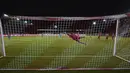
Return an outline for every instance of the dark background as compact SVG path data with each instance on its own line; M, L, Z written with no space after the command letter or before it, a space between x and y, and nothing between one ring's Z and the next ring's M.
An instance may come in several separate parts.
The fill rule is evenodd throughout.
M31 16L71 16L81 16L85 17L98 16L112 15L117 14L128 13L130 8L129 1L124 0L120 1L104 0L103 1L99 0L87 0L85 1L81 0L77 1L75 0L71 1L63 0L51 0L53 1L48 0L44 1L46 0L39 1L41 0L34 1L36 0L12 0L5 0L2 2L1 0L0 7L0 13L3 18L3 14L13 15L17 15L24 16L22 15ZM9 34L18 33L24 34L27 33L33 34L38 33L42 33L47 32L47 33L51 32L52 33L51 31L37 31L37 29L51 29L55 30L54 27L55 22L53 21L46 21L30 20L28 20L32 22L28 23L26 27L22 27L26 25L21 21L25 21L24 20L20 20L18 23L16 20L12 19L4 19L4 21L2 20L3 25L3 29L6 30L4 33L11 33ZM115 28L116 22L113 23L113 22L107 20L108 23L109 21L109 24L107 23L108 24L101 22L104 20L92 20L90 21L71 21L66 24L70 25L71 23L71 26L62 28L62 26L67 25L63 22L59 22L61 26L57 25L57 26L61 28L56 30L58 31L53 31L54 33L58 33L67 32L69 28L70 29L73 29L69 32L76 32L76 29L80 30L80 29L84 30L85 29L90 29L89 27L91 27L92 28L92 23L94 21L100 21L99 26L99 27L94 27L93 28L95 28L97 28L92 30L91 33L100 33L98 32L107 33L113 33L115 32ZM103 26L100 24L105 24L107 25L103 27L100 26ZM16 27L17 23L19 26L20 27ZM31 23L33 23L33 25L28 25ZM105 29L102 29L98 28L100 27L103 28ZM85 31L79 31L82 32L87 32ZM66 30L61 30L61 29L65 29ZM110 26L106 26L109 25L112 25ZM86 31L89 32L91 31ZM75 23L72 23L73 22ZM80 26L81 25L83 26Z
M14 15L20 15L43 16L99 16L106 15L117 14L129 12L130 6L129 4L130 2L129 0L120 0L122 1L116 0L118 1L114 0L101 0L103 1L99 0L1 0L0 5L0 13L1 15L5 13L7 14Z

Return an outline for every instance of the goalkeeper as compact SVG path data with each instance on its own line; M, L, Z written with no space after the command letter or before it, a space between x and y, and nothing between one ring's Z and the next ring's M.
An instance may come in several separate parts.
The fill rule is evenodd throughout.
M67 33L68 36L75 41L81 44L88 45L85 43L80 41L80 39L84 38L86 37L80 37L79 34L69 33Z

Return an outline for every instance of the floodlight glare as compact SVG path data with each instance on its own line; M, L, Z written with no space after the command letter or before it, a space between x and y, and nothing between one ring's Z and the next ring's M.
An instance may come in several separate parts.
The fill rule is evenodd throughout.
M4 17L10 17L6 14L4 14Z
M96 23L97 22L93 22L94 26Z

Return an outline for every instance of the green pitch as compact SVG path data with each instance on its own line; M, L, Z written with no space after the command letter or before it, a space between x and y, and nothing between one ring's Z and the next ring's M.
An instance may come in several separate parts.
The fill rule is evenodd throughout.
M93 36L91 37L87 36L83 39L80 40L83 42L85 42L89 45L83 45L76 42L65 36L61 37L61 38L57 36L48 36L50 37L45 36L43 37L12 37L10 41L6 36L5 38L5 45L7 57L0 58L0 68L9 69L34 69L53 68L63 67L72 68L130 68L130 63L124 61L116 57L112 56L113 54L114 41L110 38L107 40L106 41L105 37L101 37L101 40L97 39L97 36ZM121 42L116 45L118 45L117 48L119 48L117 51L120 52L122 48L129 48L129 46L127 46L130 41L129 38L125 38L125 42L124 40L119 41ZM119 53L119 54L120 55L121 53ZM122 43L123 41L123 45Z

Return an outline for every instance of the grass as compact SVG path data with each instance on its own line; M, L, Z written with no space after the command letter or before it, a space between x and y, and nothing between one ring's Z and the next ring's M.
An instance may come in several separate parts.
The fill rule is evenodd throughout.
M51 68L65 67L70 68L109 68L130 68L130 63L125 62L125 61L113 56L112 57L113 52L114 42L111 38L107 40L105 40L105 37L103 37L99 40L98 38L97 40L97 36L93 36L92 38L86 36L86 38L80 40L83 42L85 42L89 45L86 45L80 44L76 42L65 36L64 36L61 38L57 36L46 36L42 37L12 37L10 41L6 36L5 38L5 45L7 57L0 58L0 68L11 69L32 69ZM130 41L130 39L128 38L121 38L121 40L117 43L117 47L118 53L119 56L123 54L121 51L128 51L129 49L128 44ZM127 50L123 50L123 48L128 48ZM128 53L127 55L129 55Z

